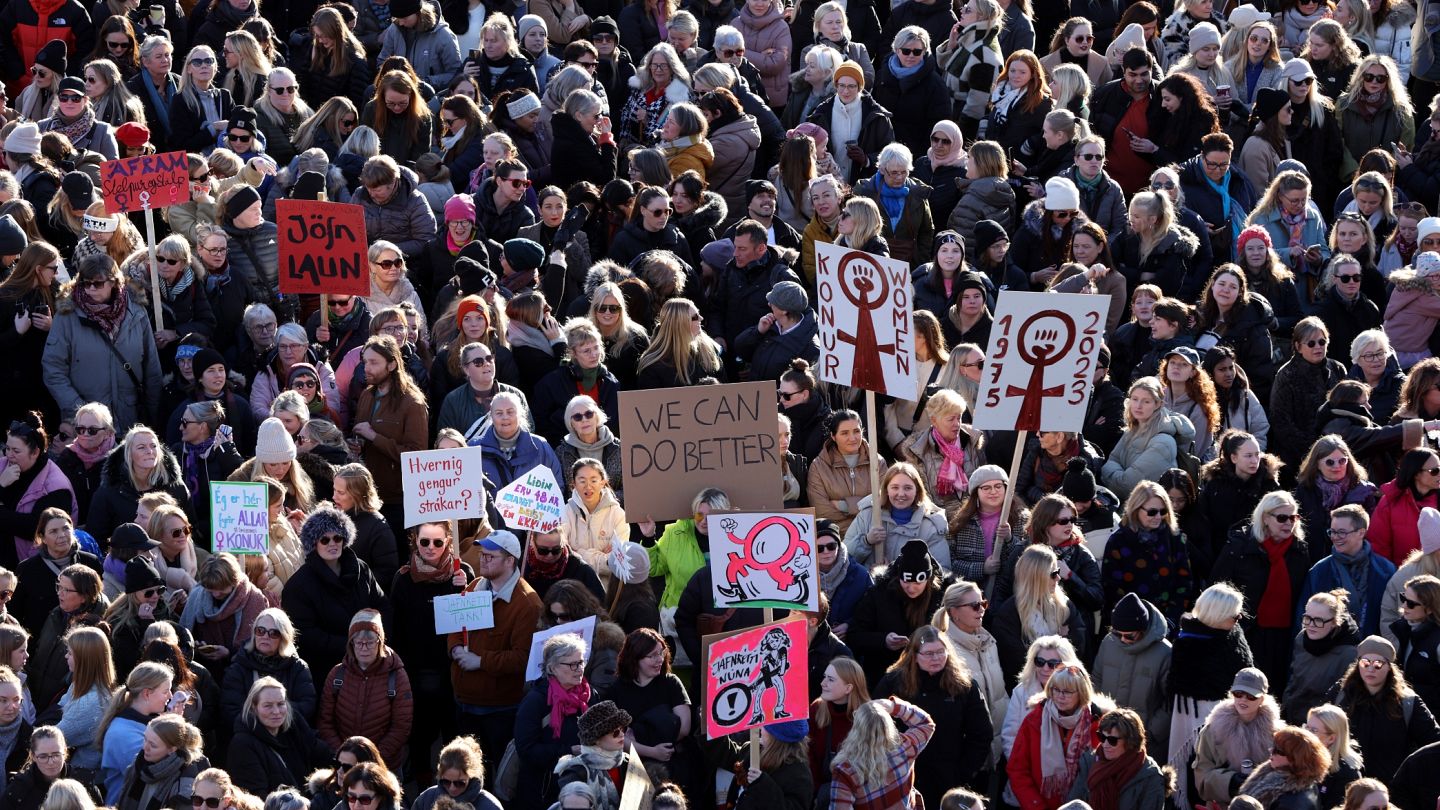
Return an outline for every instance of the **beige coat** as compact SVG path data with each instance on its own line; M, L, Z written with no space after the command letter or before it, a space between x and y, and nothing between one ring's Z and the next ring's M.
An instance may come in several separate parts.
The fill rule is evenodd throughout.
M807 492L810 504L814 508L816 517L832 521L843 534L859 512L861 500L871 494L870 458L872 454L867 443L862 443L857 465L852 469L833 445L828 442L810 466L808 473ZM843 501L847 507L843 510L836 507L835 501Z
M608 588L612 576L606 559L612 549L612 541L617 538L624 540L629 540L629 525L623 508L615 498L612 491L608 487L602 491L600 502L592 513L586 510L578 492L573 492L562 513L562 523L564 535L572 551L587 563L599 577L603 586Z
M1087 57L1087 61L1083 68L1087 74L1093 88L1098 88L1109 82L1111 78L1111 70L1107 60L1103 53L1092 50ZM1047 81L1053 82L1055 69L1062 64L1059 50L1047 55L1040 60L1041 66L1045 73Z

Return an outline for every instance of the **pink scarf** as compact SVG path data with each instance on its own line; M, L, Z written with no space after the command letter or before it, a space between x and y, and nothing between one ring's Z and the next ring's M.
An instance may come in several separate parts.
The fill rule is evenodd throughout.
M84 464L88 468L104 459L114 449L116 441L113 433L110 433L94 452L86 451L78 441L72 443L69 448Z
M931 431L933 441L942 454L943 458L937 477L937 492L939 497L943 498L968 489L968 477L965 472L965 452L960 443L960 433L954 442L947 442L932 426Z
M586 711L591 697L591 688L588 681L582 680L580 684L568 689L560 685L557 679L550 677L548 681L548 701L550 705L550 725L555 739L561 739L564 717L579 715Z

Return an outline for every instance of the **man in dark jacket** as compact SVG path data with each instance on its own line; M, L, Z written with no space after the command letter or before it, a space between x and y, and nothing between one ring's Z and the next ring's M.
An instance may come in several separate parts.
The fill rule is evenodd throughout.
M750 380L774 380L787 370L794 359L803 358L813 365L818 362L819 350L816 314L809 307L808 295L802 285L793 281L782 281L774 286L766 296L769 312L738 335L733 346L733 355L749 366Z
M778 201L778 193L773 183L766 179L746 181L745 188L747 206L746 217L760 224L765 230L768 244L800 252L801 248L801 235L786 222L775 215ZM723 238L733 240L741 222L737 221L723 234Z
M717 339L725 350L727 361L733 363L735 341L743 330L769 313L766 297L778 284L788 281L798 284L799 278L782 259L777 251L769 247L765 228L757 222L747 219L740 222L735 229L733 259L726 266L710 300L706 319L709 333Z
M495 167L495 175L485 182L476 198L478 219L483 233L490 239L503 243L518 236L519 229L532 224L536 221L535 214L523 203L530 183L525 165L517 160L507 159L498 162Z
M1148 140L1151 134L1160 132L1159 120L1163 113L1156 81L1159 71L1147 49L1133 48L1122 56L1123 76L1106 84L1096 91L1091 106L1092 129L1107 140L1109 147L1107 166L1110 175L1129 195L1148 183L1149 175L1154 168L1147 156L1155 151L1154 144Z

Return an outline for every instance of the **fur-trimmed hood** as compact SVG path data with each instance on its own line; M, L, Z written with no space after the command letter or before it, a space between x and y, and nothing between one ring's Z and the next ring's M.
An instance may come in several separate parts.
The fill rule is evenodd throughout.
M1199 246L1199 241L1197 236L1187 228L1178 224L1174 224L1161 239L1153 250L1152 254L1174 253L1185 258L1193 258Z
M1242 784L1238 795L1249 796L1259 800L1266 807L1281 807L1275 802L1286 795L1312 793L1317 785L1313 782L1301 782L1294 773L1275 769L1269 761L1262 763Z
M728 206L724 198L715 192L709 190L702 192L701 199L697 208L688 214L678 217L674 221L677 227L684 231L707 228L718 231L720 224L728 217Z
M1440 296L1440 287L1430 281L1431 277L1420 277L1413 268L1406 267L1392 272L1388 279L1396 290L1404 290L1420 292L1427 292L1434 295Z
M134 491L129 465L125 457L125 444L119 443L108 455L102 468L101 487L110 487ZM167 446L160 442L157 447L162 478L156 482L155 488L162 489L174 485L182 480L182 472L179 462Z
M1280 716L1280 708L1274 697L1267 694L1263 698L1255 719L1247 723L1241 719L1232 697L1227 697L1213 708L1206 721L1204 734L1214 740L1218 749L1223 752L1233 767L1246 758L1259 763L1266 760L1273 746L1273 735L1275 730L1283 725Z
M587 271L583 286L585 299L588 301L599 286L604 283L609 282L617 283L634 275L626 269L611 262L596 262Z
M690 101L691 92L689 87L679 80L672 80L665 90L666 99L671 104L685 103ZM636 65L637 74L630 77L627 83L632 91L642 91L638 73L640 66Z

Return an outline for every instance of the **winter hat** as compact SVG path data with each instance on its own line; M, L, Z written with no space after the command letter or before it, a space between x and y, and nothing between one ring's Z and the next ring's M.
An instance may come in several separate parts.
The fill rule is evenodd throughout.
M506 110L511 120L517 120L541 108L542 104L538 96L527 90L520 90L515 97L506 104Z
M357 612L351 620L348 629L348 639L353 639L360 632L370 632L378 635L379 648L383 651L386 642L386 638L382 620L379 613L372 609L364 609Z
M462 255L455 260L454 268L461 292L467 295L478 294L484 290L495 285L497 276L485 265L468 256Z
M52 39L44 45L35 57L35 64L42 66L58 74L64 75L68 71L67 50L66 42L59 39Z
M1296 171L1308 177L1310 174L1309 167L1300 161L1290 158L1279 162L1276 167L1275 172L1277 176L1282 173L1288 171Z
M1232 683L1231 691L1242 691L1252 695L1260 696L1268 693L1269 685L1268 678L1263 671L1254 667L1246 667L1237 672Z
M919 575L924 574L928 576L931 572L934 561L928 551L928 547L924 541L916 539L906 542L902 548L899 557L894 566L895 570L901 574Z
M0 215L0 256L17 256L28 246L28 239L24 231L10 214Z
M1108 369L1111 365L1112 357L1111 351L1108 346L1102 343L1098 351L1097 360L1097 366Z
M224 207L224 217L226 224L230 224L254 204L261 202L260 195L254 187L247 185L242 185L226 200Z
M727 267L734 257L734 244L732 239L715 239L700 249L700 258L703 263L713 268L718 272Z
M1115 38L1107 48L1105 53L1107 61L1111 61L1116 57L1133 48L1146 48L1146 41L1143 27L1138 23L1131 23Z
M607 15L595 18L590 25L590 31L592 39L596 36L603 35L608 35L618 39L618 25L614 18Z
M1077 456L1069 459L1061 484L1061 493L1073 501L1089 501L1094 499L1097 491L1095 478L1088 466L1085 459Z
M504 256L513 271L520 272L532 271L541 267L545 260L545 252L543 247L538 243L532 240L523 238L513 238L504 243Z
M581 745L593 746L616 730L625 729L631 725L632 719L630 714L616 705L613 701L605 700L592 705L579 717L578 724Z
M58 87L57 93L67 91L75 92L84 95L85 87L84 82L80 77L72 76L66 76L60 80Z
M809 726L808 719L803 718L764 726L764 730L779 742L784 743L798 743L804 740L809 732Z
M1080 205L1079 191L1073 181L1063 177L1053 177L1045 183L1044 209L1048 211L1063 210L1080 210Z
M521 543L515 534L506 530L495 530L479 542L483 548L493 551L502 551L517 559L521 556Z
M461 300L457 307L455 318L457 328L462 328L465 316L473 312L478 312L483 315L485 314L479 301L467 296L467 297ZM474 263L467 259L465 261Z
M650 570L650 560L647 550L638 542L613 543L612 552L606 556L608 569L615 578L628 585L638 584L648 579Z
M977 221L974 230L974 248L977 255L982 254L1000 240L1009 240L1007 232L998 222L988 219Z
M866 84L862 67L857 62L847 59L836 68L833 75L833 81L838 82L840 78L848 76L858 83L860 89L864 90Z
M444 206L444 222L459 221L467 221L474 222L476 217L476 209L474 199L470 194L459 193L451 197Z
M401 18L420 13L422 4L420 0L391 0L390 4L390 15L392 19L397 18ZM520 38L523 38L523 33Z
M988 296L989 290L986 277L981 273L971 270L966 270L956 275L952 283L954 296L958 299L961 294L967 290L974 289L980 290Z
M819 125L810 122L803 122L785 133L787 139L794 138L800 135L808 135L816 142L817 153L825 151L828 142L829 134Z
M818 519L816 529L817 543L820 537L827 536L835 540L843 542L843 531L834 522L827 519Z
M1362 640L1357 647L1357 659L1364 657L1379 657L1388 662L1393 662L1397 654L1395 646L1387 639L1378 635L1371 635Z
M1126 594L1116 605L1112 613L1112 619L1111 626L1113 630L1123 632L1142 632L1149 629L1151 617L1150 611L1145 602L1136 593L1132 592Z
M1008 474L1001 466L993 464L986 464L976 469L970 476L968 489L970 494L976 493L981 485L998 480L1008 486Z
M253 134L258 131L258 116L254 109L242 105L238 105L232 108L226 131L239 129Z
M1420 546L1422 553L1427 554L1440 550L1440 511L1430 507L1423 507L1418 522L1418 529L1420 541Z
M1288 93L1284 90L1267 87L1262 87L1257 91L1252 112L1252 121L1267 121L1280 113L1290 102Z
M307 517L301 528L300 535L301 544L306 555L314 552L321 538L328 535L344 537L343 547L352 547L356 537L356 528L350 517L342 511L332 506L319 507Z
M294 364L287 375L287 386L293 385L296 379L305 376L313 377L317 383L317 394L320 377L317 369L313 364L306 362L302 362Z
M1432 251L1427 251L1415 257L1413 264L1418 276L1423 277L1427 277L1435 274L1440 271L1440 255Z
M778 282L766 296L766 302L785 312L805 312L809 307L808 295L803 287L795 281L787 281Z
M1286 62L1282 70L1282 76L1289 80L1298 82L1307 79L1314 79L1316 76L1308 60L1297 57Z
M1422 219L1417 226L1417 243L1423 242L1426 237L1432 235L1440 234L1440 217L1433 216ZM10 147L8 139L6 145L6 151L13 151Z
M315 171L304 171L291 188L288 197L292 199L303 200L318 200L321 194L327 191L325 177L322 173Z
M80 171L69 171L62 177L61 188L72 208L83 211L96 201L94 183L88 175Z
M114 530L110 539L110 546L112 550L142 550L153 549L159 546L159 543L151 539L142 527L133 522L128 522L121 525Z
M932 254L938 252L939 248L947 244L956 244L963 252L965 248L965 239L956 231L951 229L947 229L936 233L932 241Z
M146 126L135 122L128 122L119 126L115 133L115 137L121 145L132 148L139 148L149 141L150 131Z
M206 347L199 350L192 359L192 367L194 376L198 378L204 371L215 365L220 365L228 372L228 364L220 352L210 347Z
M1200 22L1190 30L1188 42L1190 54L1209 46L1217 46L1221 44L1221 37L1217 27L1209 22Z
M148 558L142 555L130 559L124 566L124 587L126 593L136 593L151 588L164 585L164 581Z
M1268 231L1265 227L1258 225L1251 225L1242 230L1238 237L1236 244L1237 254L1243 256L1246 243L1252 239L1259 239L1263 241L1267 248L1273 249L1273 245L1271 237Z
M1257 22L1270 20L1273 16L1252 4L1247 3L1236 8L1226 16L1232 27L1241 31L1248 31L1249 27Z
M517 42L523 42L529 31L537 26L546 31L548 39L548 28L543 18L533 14L526 14L519 19L517 27Z
M4 144L4 150L9 153L32 155L40 152L40 134L38 125L32 122L28 122L18 125L6 138Z
M255 457L258 464L281 463L295 460L297 451L295 443L282 422L277 417L268 417L258 427Z

